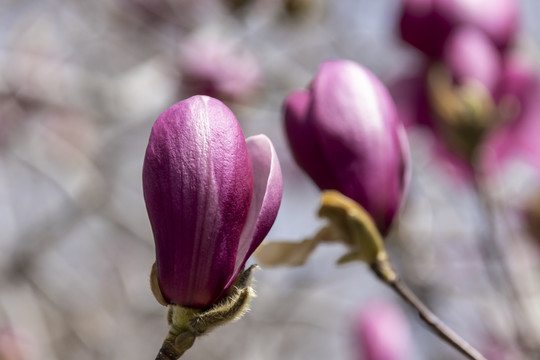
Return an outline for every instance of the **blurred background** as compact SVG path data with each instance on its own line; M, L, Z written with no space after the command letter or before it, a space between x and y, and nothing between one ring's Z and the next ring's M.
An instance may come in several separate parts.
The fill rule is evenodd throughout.
M164 308L153 299L148 283L150 268L155 258L153 240L142 195L141 168L151 126L159 114L175 102L197 93L209 93L225 101L237 116L246 136L265 132L272 140L280 157L285 186L282 207L268 239L299 241L314 234L324 223L316 217L320 192L292 160L282 128L281 103L290 91L307 86L322 61L335 58L354 59L388 82L415 67L421 55L400 40L397 28L400 4L398 0L285 1L153 0L61 1L0 0L0 360L154 359L167 331ZM486 191L499 210L492 218L519 294L516 299L485 276L485 266L498 270L499 264L483 263L475 244L488 225L473 189L438 166L422 133L410 132L414 175L402 215L388 242L390 255L397 263L403 278L436 313L491 359L520 359L512 328L513 306L519 307L530 355L540 353L539 243L521 225L521 211L540 187L537 171L516 159L498 176L486 182ZM461 359L460 355L432 335L411 311L362 264L338 266L334 263L346 250L340 245L323 245L304 267L291 269L262 269L255 274L257 296L246 318L199 339L184 359L362 359L361 342L354 330L357 314L374 302L391 302L403 316L410 333L409 352L403 359ZM518 46L537 68L540 63L540 3L536 0L521 0Z

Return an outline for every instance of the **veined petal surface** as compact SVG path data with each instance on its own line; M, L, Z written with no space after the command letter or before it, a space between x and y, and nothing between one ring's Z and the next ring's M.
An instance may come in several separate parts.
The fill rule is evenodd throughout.
M387 90L373 74L352 61L338 60L323 62L311 86L312 102L308 115L313 127L320 148L331 169L336 181L330 189L338 190L359 203L372 215L379 229L384 235L388 231L394 217L400 206L405 191L408 162L408 145L404 136L403 126L397 116L395 106Z
M247 260L264 239L270 230L276 218L281 202L283 190L283 182L280 164L274 148L269 138L264 135L250 136L246 141L246 143L251 159L253 168L254 182L253 197L246 221L240 239L236 263L235 271L229 282L229 286L235 280L236 276L242 269Z
M156 245L157 272L160 288L167 301L180 305L201 308L211 305L221 293L234 269L239 238L242 231L251 201L253 189L253 176L251 162L242 132L232 112L220 101L204 96L194 96L172 106L158 118L152 129L143 167L143 190Z

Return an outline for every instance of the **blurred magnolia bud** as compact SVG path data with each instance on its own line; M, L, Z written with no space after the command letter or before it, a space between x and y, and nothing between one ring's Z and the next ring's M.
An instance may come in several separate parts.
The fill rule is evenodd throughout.
M200 94L215 97L222 100L239 101L244 101L255 95L262 85L262 76L259 63L255 56L246 49L228 42L221 39L200 36L191 38L181 44L179 64L182 78L182 84L185 90L191 94Z
M496 106L492 95L498 85L501 66L499 54L485 35L472 27L462 27L452 32L443 48L442 63L433 65L429 70L427 81L428 87L428 95L432 111L442 136L451 150L471 164L478 148L489 130L497 125Z
M336 190L360 204L373 218L379 230L383 235L387 234L403 199L409 170L408 155L408 146L403 127L397 116L394 104L386 89L372 73L352 61L334 60L322 64L308 90L295 91L287 97L284 104L284 113L286 133L296 161L322 190Z
M407 321L400 308L393 303L385 300L380 300L371 302L364 306L354 318L353 330L354 334L354 342L357 348L358 360L407 360L411 359L412 353L412 343L410 331Z
M478 29L490 38L497 48L504 49L511 45L516 35L519 25L519 0L435 0L438 14L443 21L447 21L453 31L456 26L469 25Z
M498 49L505 49L512 43L516 35L519 23L519 6L517 0L403 0L399 24L399 28L402 39L431 57L439 57L449 35L457 28L464 25L473 27L485 34Z
M241 129L233 113L221 101L205 96L195 96L174 105L159 116L152 129L143 166L143 187L145 200L154 236L156 251L156 274L159 290L165 303L200 309L208 308L224 297L243 269L246 261L268 233L277 215L282 193L282 180L279 162L272 144L265 135L254 136L245 140Z
M450 35L443 48L442 61L452 76L456 84L461 85L474 81L485 87L492 94L498 84L501 68L501 59L499 54L488 38L481 32L470 26L466 26L455 29Z
M399 22L399 31L402 39L411 45L430 56L437 57L441 52L444 40L449 32L449 25L440 19L436 11L436 0L402 0L400 17Z
M497 339L492 337L488 337L490 338L485 339L484 349L483 353L487 359L492 360L510 360L519 358L524 355L520 353L510 344L506 341Z
M0 360L25 360L29 355L29 351L32 345L28 338L27 338L22 334L10 328L0 328Z

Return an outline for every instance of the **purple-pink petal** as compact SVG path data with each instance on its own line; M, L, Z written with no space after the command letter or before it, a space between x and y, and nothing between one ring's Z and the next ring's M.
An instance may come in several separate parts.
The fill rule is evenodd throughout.
M497 50L492 44L489 38L481 32L473 27L469 26L464 26L454 30L448 38L444 46L442 57L442 61L452 75L458 85L462 85L468 81L477 81L487 89L490 93L494 92L498 82L501 69L501 62L499 54Z
M436 6L437 0L403 0L399 24L400 33L403 40L431 57L436 57L440 55L445 39L451 31L451 26L445 19L438 14Z
M462 26L471 26L486 35L498 50L504 50L512 44L517 34L519 22L519 5L517 0L402 0L402 7L399 22L399 31L403 40L433 58L441 57L443 47L452 31Z
M511 96L516 98L520 103L523 102L535 101L534 94L540 83L536 69L523 58L515 54L509 54L504 60L499 85L495 94L496 101L501 101L504 97Z
M499 49L506 49L513 41L519 28L519 2L516 0L435 0L437 3L437 13L447 21L453 28L463 25L469 25L474 27L486 34Z
M230 286L235 279L237 275L243 268L246 261L261 243L269 232L277 216L281 202L283 190L283 182L280 164L274 148L269 138L264 135L259 135L246 138L246 144L252 161L254 180L253 196L244 228L240 237L235 270L226 289Z
M229 280L234 269L239 238L243 228L251 201L253 189L253 176L251 162L242 132L232 112L220 101L204 96L194 96L172 106L158 118L152 129L143 167L143 190L156 245L156 256L159 285L166 300L172 303L199 308L208 306L215 301Z
M410 74L393 79L388 86L390 92L395 103L398 115L402 123L407 127L419 125L433 128L434 126L429 106L429 101L427 96L426 81L426 69L421 68L414 71Z
M499 172L509 158L520 158L540 170L540 143L537 138L540 133L540 80L534 69L521 59L510 55L506 60L496 97L499 102L510 107L507 111L511 114L499 128L495 129L487 140L484 148L482 161L483 169L489 175Z
M306 90L293 91L284 101L284 115L286 135L294 157L296 161L310 176L317 185L323 189L328 189L333 187L336 182L335 177L319 145L316 134L316 130L308 117L308 113L312 98L310 92Z
M504 125L493 133L488 140L484 150L483 159L483 170L488 174L499 173L505 162L511 158L519 158L526 161L540 171L540 141L538 141L538 134L540 134L540 91L535 91L536 102L522 103L523 107L519 109L519 114L513 119L511 123Z
M361 204L372 215L381 233L386 234L401 203L406 185L407 155L403 150L409 147L403 134L403 126L398 118L394 104L387 90L374 75L354 62L342 60L323 62L311 86L311 104L308 115L315 134L315 138L322 153L321 163L325 163L335 178L335 183L327 189L336 189Z

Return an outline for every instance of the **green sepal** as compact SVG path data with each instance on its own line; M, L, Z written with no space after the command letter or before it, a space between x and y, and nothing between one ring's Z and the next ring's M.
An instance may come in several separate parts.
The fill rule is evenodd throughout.
M379 257L386 257L386 253L382 237L369 213L358 203L335 190L323 191L321 199L321 207L319 211L319 216L327 218L330 222L330 225L341 235L340 240L344 242L351 251L339 259L337 263L342 264L357 260L365 262L371 265L375 263Z
M158 354L156 360L176 360L187 350L192 347L197 337L208 333L217 327L237 320L243 316L249 309L249 302L256 295L250 284L252 277L252 271L257 268L257 265L253 265L238 275L228 294L218 303L207 309L196 309L173 304L168 305L167 321L169 325L169 332ZM161 292L153 289L154 294L158 293L158 299ZM155 270L151 273L155 274Z

